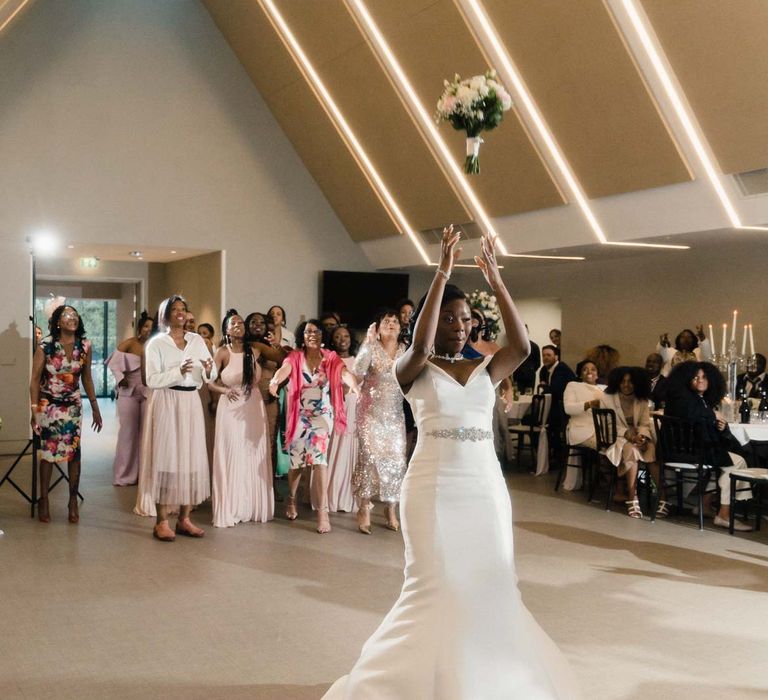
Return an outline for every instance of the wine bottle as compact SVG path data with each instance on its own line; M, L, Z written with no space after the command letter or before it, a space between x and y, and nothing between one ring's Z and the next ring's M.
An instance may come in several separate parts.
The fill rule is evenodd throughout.
M751 409L749 401L747 397L746 392L742 392L742 399L739 410L740 420L741 424L748 424L750 421L750 417Z
M765 391L763 391L761 397L758 409L758 413L760 421L763 422L768 418L768 398Z

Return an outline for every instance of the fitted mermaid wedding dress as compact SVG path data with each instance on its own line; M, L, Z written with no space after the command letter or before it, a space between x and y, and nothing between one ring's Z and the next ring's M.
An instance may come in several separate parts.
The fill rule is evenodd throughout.
M527 610L518 591L513 556L511 503L494 449L493 432L494 389L487 371L490 356L477 366L464 386L430 361L405 396L412 406L418 428L418 443L402 486L401 517L405 547L405 580L399 599L367 642L350 674L339 679L324 696L324 700L575 700L581 696L565 658Z

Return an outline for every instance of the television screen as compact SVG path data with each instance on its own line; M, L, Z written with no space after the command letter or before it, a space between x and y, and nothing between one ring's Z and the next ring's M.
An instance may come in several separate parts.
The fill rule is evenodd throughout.
M375 318L378 311L383 308L393 307L402 299L408 297L409 275L404 273L370 273L331 271L322 271L321 311L335 311L339 313L343 323L357 330L365 330Z

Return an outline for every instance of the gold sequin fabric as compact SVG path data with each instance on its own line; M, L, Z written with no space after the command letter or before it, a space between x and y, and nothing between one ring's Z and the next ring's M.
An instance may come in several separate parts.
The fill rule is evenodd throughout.
M358 456L352 479L354 494L358 499L372 499L378 497L382 502L393 503L399 501L402 481L406 470L406 437L402 395L392 370L394 363L404 352L403 346L399 346L394 359L390 358L377 340L372 343L365 342L356 358L353 372L362 382L357 408L357 425L359 445Z

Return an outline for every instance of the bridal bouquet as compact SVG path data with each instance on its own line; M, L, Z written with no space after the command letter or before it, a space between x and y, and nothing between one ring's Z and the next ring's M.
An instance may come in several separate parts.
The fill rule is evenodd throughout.
M480 136L480 132L492 130L501 122L504 112L510 109L512 105L511 97L502 84L497 81L495 71L491 70L464 80L456 73L453 82L444 81L444 91L437 103L436 122L448 121L456 130L466 131L466 149L465 172L469 174L479 174L479 149L483 140Z
M468 295L469 306L481 312L486 320L486 327L490 340L495 340L500 331L500 312L495 295L489 294L487 291L475 290Z

